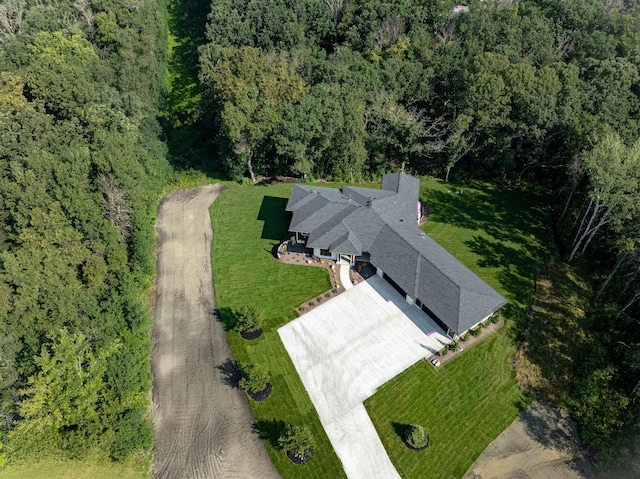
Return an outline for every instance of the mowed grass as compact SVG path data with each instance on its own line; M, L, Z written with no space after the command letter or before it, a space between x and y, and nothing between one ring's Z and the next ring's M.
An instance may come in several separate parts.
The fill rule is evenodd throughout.
M460 478L491 441L507 427L531 401L517 387L511 364L533 291L537 266L550 257L547 209L541 200L525 193L504 190L485 184L458 185L426 180L421 182L421 199L430 206L430 219L423 229L511 302L501 312L507 319L507 326L437 370L423 360L382 387L365 405L392 461L404 478ZM406 449L400 438L405 426L413 423L424 425L432 438L428 449L418 453Z
M148 465L150 461L144 461L136 465L131 465L98 461L94 462L89 459L81 461L49 459L44 459L34 463L22 464L12 464L0 472L0 478L5 479L31 479L35 478L58 479L142 479L150 477Z
M425 361L421 361L385 385L373 396L365 402L366 408L393 463L403 478L460 478L491 441L501 433L519 414L528 404L527 398L523 396L515 385L510 365L509 356L515 349L507 335L498 333L490 336L438 370ZM406 448L402 441L402 434L408 424L419 424L424 426L430 436L430 445L425 451L417 452Z
M345 476L340 462L335 454L303 385L277 333L277 328L296 317L295 307L329 289L330 283L326 269L280 264L273 260L272 248L286 238L289 216L284 210L292 185L272 185L274 186L233 187L223 192L210 208L214 235L212 257L217 304L223 317L230 315L240 305L254 305L264 311L265 321L264 334L256 340L246 342L235 332L227 333L235 359L242 362L260 363L270 371L273 393L267 400L259 403L250 401L258 431L264 439L271 458L283 478L340 478ZM286 423L310 425L317 442L314 459L304 465L294 465L278 447L277 440Z
M425 180L421 183L421 199L430 205L430 220L424 227L427 232L510 301L502 313L510 320L503 330L490 336L439 370L435 370L425 362L418 363L381 388L365 405L392 460L404 478L461 477L487 445L513 421L530 400L517 389L511 365L521 326L531 299L537 265L550 256L547 209L540 200L525 193L501 190L484 184L457 185ZM251 402L257 426L265 438L269 454L284 478L344 478L342 467L325 435L312 404L277 333L277 328L296 317L294 307L330 288L326 271L309 267L277 264L272 258L272 248L285 238L290 217L284 210L292 185L234 187L224 191L210 209L215 239L212 253L216 295L221 314L227 315L242 304L254 304L265 311L266 324L264 336L254 341L244 341L235 333L228 333L236 360L262 363L271 371L274 393L263 403ZM315 457L306 466L294 466L277 446L277 438L285 422L310 425L318 441ZM405 424L420 423L427 427L433 444L425 451L417 453L405 449L399 437Z

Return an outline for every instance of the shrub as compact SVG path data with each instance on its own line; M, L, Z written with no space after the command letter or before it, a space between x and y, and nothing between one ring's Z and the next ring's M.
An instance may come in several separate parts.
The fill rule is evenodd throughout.
M442 350L441 355L441 356L445 356L447 355L449 351L448 347L446 347Z
M262 391L266 388L269 381L269 372L265 367L259 364L240 363L238 367L240 371L241 378L238 384L246 391L256 393Z
M455 341L449 345L449 349L453 351L457 350L459 347L459 341Z
M113 443L111 447L111 457L117 461L123 461L129 458L143 450L149 449L153 444L154 438L154 431L152 422L146 419L140 420L135 420L135 418L123 418L117 424Z
M470 332L472 336L476 337L480 335L482 330L482 326L480 325L479 324L476 328L471 330Z
M500 317L497 313L490 318L491 322L495 324L499 322L500 321Z
M411 425L404 431L404 436L406 443L410 446L415 449L423 449L427 447L429 443L429 437L425 430L423 426L419 425Z
M312 452L315 445L315 440L309 427L305 425L303 426L297 426L289 424L287 426L278 440L278 444L282 449L298 459L303 459L309 456Z
M235 318L234 331L241 332L252 332L261 329L262 325L262 311L253 306L243 306L235 311Z
M465 342L469 340L470 338L470 334L468 330L462 337L461 339Z
M292 235L290 242L291 240L291 245L294 246L296 245L296 239L295 234L293 237Z

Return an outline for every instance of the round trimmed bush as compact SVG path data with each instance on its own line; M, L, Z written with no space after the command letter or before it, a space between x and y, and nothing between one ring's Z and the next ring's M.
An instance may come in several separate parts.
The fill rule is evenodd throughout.
M412 448L417 450L421 450L426 448L429 444L429 436L426 431L424 427L420 425L411 425L404 431L404 438L407 445Z

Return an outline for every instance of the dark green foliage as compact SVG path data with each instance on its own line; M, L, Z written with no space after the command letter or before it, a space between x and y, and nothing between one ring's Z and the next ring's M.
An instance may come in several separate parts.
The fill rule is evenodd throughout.
M269 373L267 369L260 364L239 363L238 367L240 371L241 377L239 384L245 391L256 393L262 391L266 388L269 381Z
M595 0L576 0L559 6L553 1L474 3L468 12L454 15L452 2L419 4L403 1L294 1L212 2L206 37L208 42L200 48L200 64L204 88L216 88L210 77L219 59L246 46L280 57L299 72L310 88L309 93L287 107L281 126L252 145L262 173L355 180L369 178L402 165L419 174L520 177L525 173L551 179L547 172L568 162L578 149L588 147L595 125L609 125L629 140L638 132L638 56L640 37L636 24L637 6L626 6L620 13L613 3L605 8ZM231 175L243 174L232 163L226 167Z
M140 451L147 450L153 446L154 436L154 432L153 425L148 418L134 418L131 420L124 418L116 425L116 431L114 441L111 450L111 457L117 461L128 459Z
M8 8L25 5L21 25L15 34L2 29L0 92L0 206L0 327L7 342L0 341L0 435L15 457L43 454L82 457L91 454L122 460L149 449L154 439L148 416L151 376L149 365L151 316L144 299L154 271L154 221L157 201L170 170L157 121L164 79L166 40L164 12L154 0L132 7L111 2L63 3L41 2L9 2Z
M238 332L251 332L259 330L262 326L263 314L256 306L242 306L235 311L234 325L233 329Z
M297 458L303 459L309 456L315 446L315 440L310 428L305 425L301 426L288 424L287 426L278 440L278 444L280 448Z
M426 448L429 444L429 436L426 431L424 427L420 425L411 425L404 431L404 439L412 448L417 449L422 449Z

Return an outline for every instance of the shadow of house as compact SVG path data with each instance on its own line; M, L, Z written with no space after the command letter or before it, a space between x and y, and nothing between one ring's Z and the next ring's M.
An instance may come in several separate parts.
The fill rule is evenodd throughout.
M274 197L270 196L264 196L258 213L257 220L263 221L263 229L261 235L261 239L274 240L280 242L287 239L289 223L291 219L291 214L286 212L287 198Z

